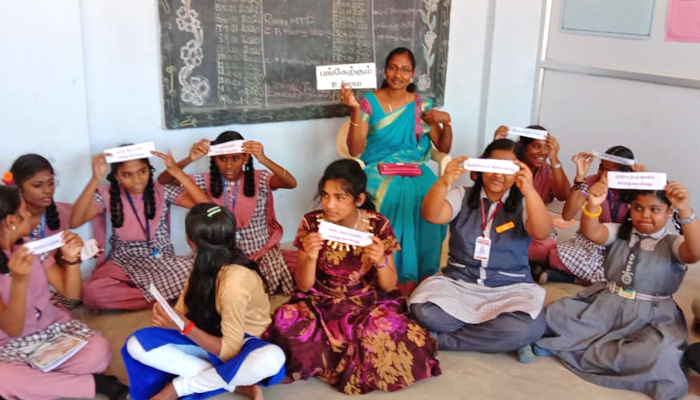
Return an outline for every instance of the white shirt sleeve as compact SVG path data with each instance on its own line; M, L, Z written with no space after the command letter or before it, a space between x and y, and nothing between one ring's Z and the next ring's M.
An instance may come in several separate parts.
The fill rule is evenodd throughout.
M605 226L608 230L608 237L606 241L603 245L608 246L612 244L617 238L619 229L621 224L619 223L604 223L601 225Z

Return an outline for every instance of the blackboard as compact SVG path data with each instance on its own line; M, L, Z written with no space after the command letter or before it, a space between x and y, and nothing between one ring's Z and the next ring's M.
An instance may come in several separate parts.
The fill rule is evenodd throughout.
M347 107L340 104L338 91L316 91L315 66L320 65L369 62L377 62L378 84L383 76L384 59L393 48L401 46L412 49L416 57L415 81L420 94L435 99L436 105L443 105L447 60L450 0L159 0L164 118L166 128L170 129L334 117L348 115Z

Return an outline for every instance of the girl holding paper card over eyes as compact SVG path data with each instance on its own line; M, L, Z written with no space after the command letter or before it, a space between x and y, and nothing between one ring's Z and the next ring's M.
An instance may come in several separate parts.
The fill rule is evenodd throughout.
M75 228L99 215L108 215L112 224L111 252L105 263L98 262L98 266L83 286L82 300L87 307L96 310L118 309L123 310L136 310L150 307L154 300L148 289L150 283L154 284L167 300L174 300L179 295L192 267L192 256L176 256L170 239L169 212L172 204L188 208L199 202L207 202L207 197L179 168L170 154L152 153L164 160L167 169L183 186L163 185L153 180L153 169L147 158L137 159L107 164L105 152L94 156L92 162L93 176L74 205L70 220L70 227ZM104 232L104 226L93 228L97 237ZM110 184L100 184L102 177L108 172L107 179ZM181 196L182 186L187 191L187 195ZM99 242L104 243L104 237L97 238Z
M685 317L671 296L678 290L687 269L686 264L700 261L700 224L689 204L690 198L684 186L676 182L667 183L665 190L649 191L631 190L629 211L621 223L602 223L603 205L608 199L607 179L603 178L590 187L586 204L582 208L581 231L590 241L606 247L604 269L607 282L598 282L574 297L563 299L549 305L546 311L548 334L535 345L536 354L554 353L573 372L586 380L602 386L643 392L657 400L682 399L687 393L688 385L681 361L688 337ZM679 235L667 226L675 208L678 212L683 233Z
M29 235L34 226L31 214L22 202L17 187L0 186L0 289L0 397L8 400L23 399L45 400L63 398L93 398L97 392L106 394L110 400L124 399L128 392L126 387L118 382L116 378L102 375L110 363L111 351L108 340L79 321L72 319L69 313L51 303L49 284L68 299L79 299L81 286L80 263L79 253L82 247L82 241L79 236L67 231L63 233L63 245L60 250L60 258L53 263L42 263L39 255L29 253L27 247L15 245L17 241ZM86 345L70 358L49 372L44 372L29 365L31 353L28 349L51 341L62 335L70 335L87 341Z
M289 267L296 265L296 251L281 250L279 245L283 232L282 227L276 219L274 205L273 191L277 189L294 189L298 183L292 174L266 156L262 144L248 139L242 144L243 153L223 154L210 157L210 172L193 174L189 177L209 196L209 201L226 207L234 213L237 223L238 245L245 255L259 264L261 271L267 280L269 294L282 293L289 296L292 292L294 285ZM203 139L192 146L189 156L177 164L183 168L207 154L211 145L215 146L234 141L245 140L237 131L224 131L213 142ZM172 183L172 179L166 170L158 179L160 183ZM257 160L269 170L256 170L253 165L253 157Z
M401 249L396 255L396 264L400 283L407 283L407 289L414 287L419 280L436 272L439 268L441 244L446 234L446 227L430 224L421 217L420 208L423 197L437 178L427 164L431 158L433 147L442 152L449 153L452 143L452 131L450 114L433 109L432 99L422 99L415 91L414 79L416 63L412 52L404 47L390 51L385 64L385 80L381 89L365 95L359 102L350 87L342 87L341 102L352 109L347 142L349 153L362 159L368 179L368 190L374 196L378 211L387 217L395 228ZM414 166L413 171L406 168Z
M294 380L316 377L347 394L363 394L374 390L395 391L421 380L441 373L436 357L437 345L425 329L407 316L405 300L395 288L397 280L393 254L400 248L388 219L376 212L370 196L366 191L367 178L357 161L346 159L333 162L326 169L317 187L323 210L310 212L302 218L295 243L299 250L299 267L296 273L296 282L299 290L288 302L277 309L273 317L273 323L262 337L282 346L287 356L287 377ZM372 244L364 247L324 239L318 231L322 220L359 231L373 233Z
M571 241L560 243L551 249L548 258L550 270L543 272L539 279L540 283L553 282L566 282L586 285L605 280L603 261L605 248L589 240L579 230ZM562 218L568 221L575 217L587 201L589 188L599 181L607 171L619 171L628 172L642 169L640 165L634 165L620 164L605 160L601 160L596 174L586 176L595 158L592 153L582 152L573 156L572 160L576 165L576 174L573 188L567 199L562 212ZM610 188L606 201L602 203L602 213L599 220L604 223L621 223L628 211L628 200L625 195L625 191ZM604 153L629 160L634 164L634 154L629 148L618 145L608 149Z
M237 393L255 400L263 400L262 389L257 385L263 380L265 385L279 382L284 376L285 353L276 345L262 341L258 337L270 323L270 303L265 288L266 282L256 263L246 258L236 244L236 223L234 215L224 207L211 203L195 205L187 215L185 223L188 241L196 254L195 264L191 275L173 310L183 322L182 328L177 325L158 302L153 307L153 327L139 330L127 339L122 354L131 384L131 397L135 400L189 398L203 399L227 391Z
M424 199L422 207L423 215L427 220L437 224L450 223L450 236L448 264L442 273L424 280L413 293L409 301L412 314L437 337L440 349L493 353L517 351L521 362L530 362L534 357L529 345L542 336L546 327L542 309L545 291L533 282L528 261L527 250L532 239L544 239L551 233L552 225L547 208L533 185L532 174L526 164L516 158L517 144L507 139L500 139L490 143L481 158L511 160L521 168L517 173L509 175L497 173L478 172L474 187L450 187L461 175L468 172L463 166L466 157L459 157L449 163L444 174L433 186Z

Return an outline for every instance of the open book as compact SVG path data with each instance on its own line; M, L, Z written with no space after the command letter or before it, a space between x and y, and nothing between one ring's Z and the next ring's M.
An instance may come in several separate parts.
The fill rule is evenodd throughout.
M60 334L54 338L31 348L25 349L29 354L28 361L34 368L42 370L44 372L49 372L62 364L68 360L86 345L87 341L68 334Z

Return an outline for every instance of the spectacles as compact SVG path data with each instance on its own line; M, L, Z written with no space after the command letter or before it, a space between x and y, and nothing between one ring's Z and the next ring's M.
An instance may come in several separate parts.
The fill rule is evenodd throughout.
M413 69L406 67L399 68L399 67L395 65L391 65L387 67L386 66L386 70L396 73L396 72L400 72L403 74L409 74L413 72Z

